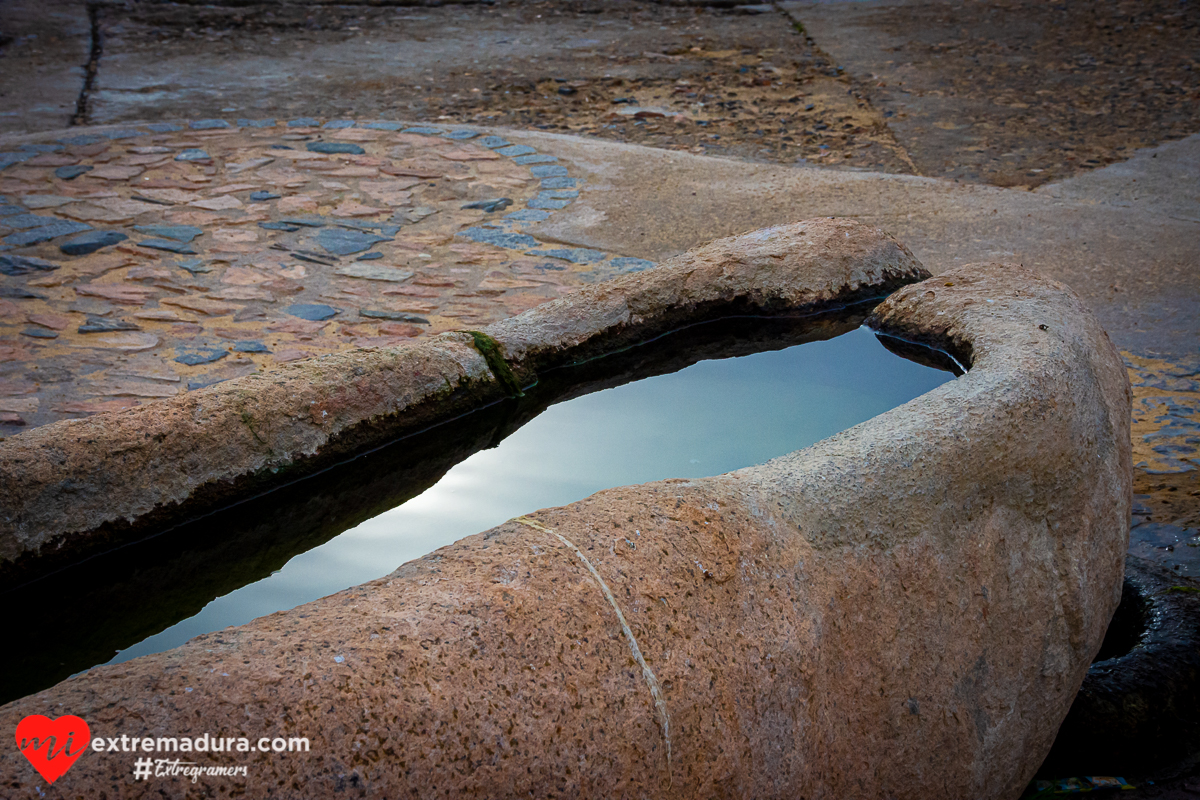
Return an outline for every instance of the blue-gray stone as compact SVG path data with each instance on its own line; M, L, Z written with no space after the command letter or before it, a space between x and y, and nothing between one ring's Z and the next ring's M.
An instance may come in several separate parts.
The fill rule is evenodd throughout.
M550 200L574 199L579 196L578 190L551 190L549 191L539 191L537 195L537 199Z
M227 355L227 351L216 348L202 347L190 352L184 352L174 359L176 362L191 366L212 363L223 358Z
M104 137L93 134L86 134L58 139L57 141L65 145L72 146L85 146L104 141Z
M288 232L293 232L301 229L301 226L287 223L285 222L259 222L258 227L269 230L276 230Z
M115 306L107 302L97 298L87 297L80 297L66 307L68 311L85 314L89 316L106 316L117 310Z
M0 217L27 213L27 209L19 205L8 203L0 205Z
M207 152L202 149L196 148L189 148L182 151L176 156L174 160L179 161L194 161L211 160L211 156Z
M544 189L572 189L576 188L577 182L576 178L562 177L552 177L541 180L541 187Z
M403 127L403 124L398 122L381 121L377 122L372 122L363 124L362 127L370 129L390 131L396 131Z
M46 300L45 296L33 293L22 287L0 285L0 298L31 299L37 299Z
M200 274L212 272L212 268L204 263L201 259L187 259L177 263L177 266L193 274Z
M518 156L513 159L514 163L521 165L544 164L553 163L557 161L557 157L551 155L541 154Z
M295 149L289 146L278 144L270 145L270 149L279 150L292 150Z
M123 129L115 131L105 132L102 135L111 140L131 138L148 135L145 131L133 129Z
M325 129L344 129L353 128L355 124L354 120L330 120L322 126Z
M168 133L183 130L182 125L171 123L151 123L144 126L155 133Z
M232 127L229 122L222 119L204 119L204 120L189 121L189 127L194 130L224 129Z
M313 217L298 217L286 218L281 221L287 224L308 227L321 227L327 224L327 220L319 216Z
M91 171L94 167L85 165L70 165L57 168L54 173L56 177L62 180L72 180L87 172Z
M567 261L579 264L592 263L603 260L607 257L607 254L601 251L584 248L557 248L553 249L535 250L527 251L526 255L549 257Z
M251 193L249 197L250 201L255 202L265 202L274 199L279 199L281 196L268 191L260 190Z
M239 118L237 121L237 127L264 128L274 127L276 123L275 119L257 120L252 120L243 118Z
M356 258L356 261L365 261L383 259L383 254L379 252L368 252Z
M572 201L566 200L547 199L538 197L527 201L527 207L531 209L541 209L556 210L564 208Z
M5 216L4 221L5 226L16 229L24 229L40 227L48 225L58 220L60 218L40 215L28 212L9 215Z
M500 155L508 157L514 157L535 154L537 149L528 146L518 145L511 145L494 150Z
M21 334L32 338L51 339L58 338L58 333L42 328L27 328L21 331Z
M624 272L638 272L655 267L655 262L643 259L631 257L618 257L610 260L607 264Z
M47 241L67 235L92 230L92 226L82 223L56 219L49 224L10 235L4 239L5 243L15 247L22 247ZM7 217L6 221L12 217Z
M328 154L353 154L360 155L365 154L365 150L360 146L355 144L342 142L325 142L311 142L306 145L307 151Z
M82 334L89 333L102 333L124 331L142 331L141 327L136 324L122 320L112 319L89 315L85 323L78 328L78 332Z
M232 349L237 352L252 353L263 353L270 352L266 345L260 341L248 340L234 342Z
M363 230L378 230L383 236L394 237L402 226L385 222L374 222L370 221L345 219L337 220L329 220L335 225L342 227Z
M405 128L401 133L424 135L441 135L445 133L444 129L426 126Z
M471 227L459 232L456 236L482 243L490 244L510 249L524 249L539 246L537 240L527 234L498 231L493 229L478 227Z
M506 215L505 219L523 222L538 222L543 221L551 216L548 211L528 209L522 209Z
M445 138L456 140L465 140L473 138L479 135L478 132L462 129L460 129L444 134Z
M33 257L28 257L16 255L0 255L0 273L11 276L17 276L37 272L51 271L59 268L61 264Z
M283 309L285 313L303 319L311 321L322 321L331 318L339 313L338 309L322 304L296 304Z
M500 137L492 135L488 135L480 139L477 143L491 149L509 146L511 143Z
M124 234L116 231L94 231L82 234L65 242L60 245L60 250L67 255L87 255L108 246L114 245L129 238Z
M134 226L134 230L155 236L167 238L186 243L190 242L203 233L201 228L195 226L181 225L150 224Z
M349 255L367 250L374 244L379 242L390 241L390 237L381 236L356 230L350 230L343 228L323 228L318 231L315 238L318 245L328 252L338 255Z
M170 252L185 255L195 255L196 251L186 244L176 241L164 239L148 239L137 243L138 246Z
M530 171L533 177L540 179L558 177L565 177L569 174L567 170L564 166L558 165L543 165L531 167Z
M463 204L462 209L467 210L467 209L480 210L490 213L505 209L512 204L511 198L494 198Z
M310 117L302 117L287 121L287 127L317 127L320 123L318 119Z
M18 150L40 153L59 152L65 148L60 144L46 144L26 143L18 146Z
M398 321L421 324L430 324L428 319L407 313L384 310L360 309L358 313L360 317L376 319L384 319L394 321Z
M28 152L5 152L0 154L0 169L4 169L15 164L28 160L36 156L36 153Z

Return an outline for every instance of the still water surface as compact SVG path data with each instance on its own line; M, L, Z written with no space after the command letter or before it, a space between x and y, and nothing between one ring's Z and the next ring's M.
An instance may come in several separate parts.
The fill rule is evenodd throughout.
M176 647L192 637L305 603L389 573L400 564L534 510L568 504L605 488L663 479L710 476L753 465L807 446L904 403L951 379L953 375L897 357L886 350L869 330L862 328L835 338L736 358L702 361L677 372L636 381L553 405L494 447L476 453L450 469L436 484L407 502L353 527L318 547L292 558L280 571L211 601L201 612L119 652L109 664Z

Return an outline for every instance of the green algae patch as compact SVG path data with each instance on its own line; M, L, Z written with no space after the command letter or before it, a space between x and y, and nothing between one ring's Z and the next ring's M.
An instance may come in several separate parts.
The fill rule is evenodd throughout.
M523 397L524 393L516 377L501 354L499 345L493 338L479 331L469 330L458 331L472 336L475 349L483 356L490 370L510 397Z

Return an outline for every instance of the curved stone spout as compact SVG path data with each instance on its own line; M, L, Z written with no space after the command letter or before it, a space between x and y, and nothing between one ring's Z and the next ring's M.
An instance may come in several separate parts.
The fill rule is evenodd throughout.
M1072 292L1017 266L975 265L902 289L877 309L872 322L882 333L939 346L971 366L967 374L877 418L767 464L702 480L673 480L608 490L566 507L538 511L410 562L384 578L241 627L199 637L179 649L92 671L0 709L0 728L12 730L26 714L80 715L96 737L309 737L310 753L190 753L200 765L246 765L246 778L209 778L203 789L213 796L287 797L870 798L1016 798L1047 752L1119 600L1130 504L1129 393L1122 364L1108 338ZM55 787L72 796L181 797L195 788L177 777L134 782L135 753L88 752ZM38 777L14 748L0 756L6 797L38 797Z

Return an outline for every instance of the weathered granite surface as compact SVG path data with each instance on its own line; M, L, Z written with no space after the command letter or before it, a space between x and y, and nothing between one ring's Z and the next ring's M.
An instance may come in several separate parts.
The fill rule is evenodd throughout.
M896 409L787 457L711 479L666 481L605 491L577 503L520 518L404 565L390 576L242 627L202 636L175 650L92 671L0 709L0 726L11 730L26 714L79 714L97 736L308 736L313 745L308 755L259 753L192 756L200 764L246 764L247 778L206 782L208 796L497 797L1016 797L1046 754L1120 599L1130 506L1129 389L1121 361L1102 329L1070 290L1020 267L975 264L901 290L877 309L873 324L886 333L943 346L972 367L966 375ZM55 788L70 796L181 797L195 788L179 779L132 780L135 754L86 753ZM0 780L11 797L38 797L40 781L21 755L12 748L0 756Z
M48 424L0 441L0 579L19 580L141 536L153 529L300 477L407 432L449 418L515 391L491 371L504 365L484 359L487 338L459 332L396 347L336 353L119 412ZM519 381L533 382L536 370L592 355L658 335L677 326L728 313L809 313L887 293L928 274L903 246L879 229L848 221L825 219L777 227L715 242L684 254L656 268L585 288L484 329Z

